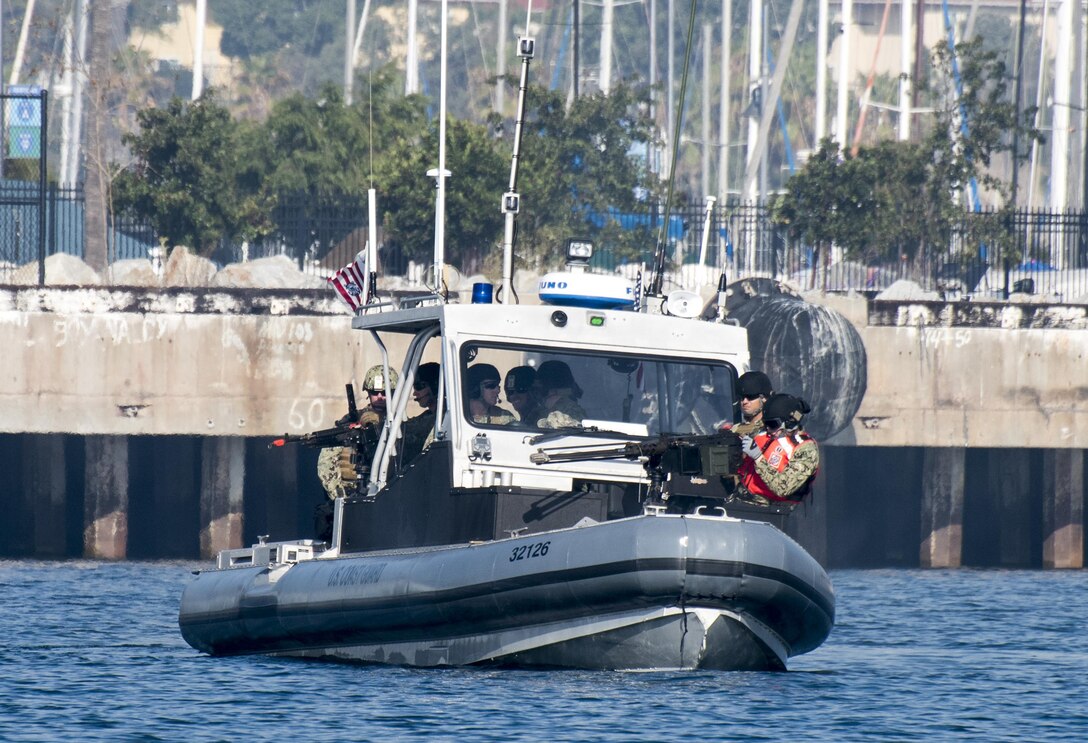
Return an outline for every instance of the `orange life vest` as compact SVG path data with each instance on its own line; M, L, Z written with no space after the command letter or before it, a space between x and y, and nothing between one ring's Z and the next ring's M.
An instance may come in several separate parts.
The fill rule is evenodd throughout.
M754 443L759 447L766 462L780 473L784 471L794 450L803 443L812 439L806 432L787 433L775 438L764 432L753 437ZM808 493L815 471L805 484L789 497L782 497L776 494L759 475L755 466L755 460L745 456L738 473L741 484L748 492L774 501L787 502L799 501Z

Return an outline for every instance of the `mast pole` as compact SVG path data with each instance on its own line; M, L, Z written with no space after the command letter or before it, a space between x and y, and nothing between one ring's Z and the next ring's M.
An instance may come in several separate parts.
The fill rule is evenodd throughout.
M502 208L504 215L504 232L502 282L500 299L503 304L508 304L512 296L513 274L513 249L517 214L520 206L520 196L517 190L517 177L525 110L525 104L528 81L529 65L534 53L535 42L533 38L526 36L519 39L518 46L518 55L522 61L512 155L510 176L507 192L503 195Z
M195 35L193 53L193 74L191 99L195 101L199 99L203 92L203 69L204 65L203 56L206 15L206 0L196 0Z
M827 113L827 75L828 67L827 63L828 41L829 7L829 0L818 0L816 64L816 97L814 131L814 143L817 148L826 135Z
M853 19L853 0L843 0L841 7L842 16L841 20L842 26L841 32L839 62L835 136L840 152L845 149L847 142L848 112L848 96L850 72L851 38Z
M418 0L408 0L407 22L408 22L406 48L405 95L411 95L419 92L418 73L417 27L418 7ZM443 3L443 16L445 13L445 3Z
M447 109L446 105L447 81L448 0L441 1L440 65L440 99L439 122L439 158L437 180L434 261L434 276L436 293L442 294L444 276L445 256L445 183L448 174L446 168L446 125Z
M354 43L355 31L354 31L356 8L355 0L347 0L346 7L345 47L344 68L344 102L346 106L351 106L353 101L354 55Z
M498 17L498 37L496 67L496 78L494 104L494 110L502 118L505 108L506 60L505 55L507 27L507 0L499 0Z
M899 116L897 132L899 141L910 141L911 111L911 90L912 82L910 75L912 68L912 48L910 42L912 19L911 0L900 0L900 22L901 26L900 37L900 69L899 94ZM918 3L922 0L913 0Z
M730 101L731 79L730 70L732 23L732 0L722 0L722 10L721 33L722 39L720 69L719 135L718 200L724 205L728 197L730 141L730 118L731 114Z

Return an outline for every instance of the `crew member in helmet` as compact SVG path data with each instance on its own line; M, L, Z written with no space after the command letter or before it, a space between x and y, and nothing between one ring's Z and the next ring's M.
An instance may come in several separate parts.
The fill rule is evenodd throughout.
M352 458L357 454L349 447L326 447L320 451L317 467L317 474L322 485L331 499L347 495L349 490L354 488L356 478ZM380 431L385 422L387 403L387 391L390 395L396 386L398 379L396 371L390 368L389 374L391 384L386 384L385 371L382 365L375 365L368 370L364 378L363 387L368 396L368 405L358 411L358 418L356 422L373 426ZM351 422L346 416L337 421L338 426Z
M386 383L384 366L379 364L371 367L367 372L364 378L363 388L367 392L369 405L360 412L360 420L367 411L373 411L379 415L379 427L385 422L388 400L392 395L399 381L398 375L395 369L389 368L390 385Z
M537 371L535 382L540 391L541 401L541 416L537 422L538 427L553 429L579 426L587 414L578 402L584 392L575 380L569 367L565 362L557 360L543 361Z
M737 496L763 504L799 502L809 492L819 466L819 450L816 441L802 429L802 418L810 409L805 401L790 395L776 394L770 397L763 409L763 431L751 436L743 436L744 457L738 474L739 480Z
M413 396L415 401L423 410L420 414L409 419L403 425L403 452L402 461L406 463L423 451L433 432L438 404L438 393L440 373L440 364L432 362L418 366L413 385Z
M749 371L739 377L737 383L737 393L740 398L740 404L742 415L742 422L734 426L726 425L722 428L729 428L739 435L753 435L763 429L763 411L765 403L773 393L771 382L769 378L765 373L758 371Z
M516 366L507 372L504 383L504 390L506 399L513 408L519 417L519 423L535 427L537 420L541 417L540 404L537 394L539 387L534 386L536 371L530 366Z
M466 396L468 400L470 419L476 423L494 425L508 425L516 420L513 413L497 405L501 384L501 376L497 368L488 363L478 363L468 368L466 376Z

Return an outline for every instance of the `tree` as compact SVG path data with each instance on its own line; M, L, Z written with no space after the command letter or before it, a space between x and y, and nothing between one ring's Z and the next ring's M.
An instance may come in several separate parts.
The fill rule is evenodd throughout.
M404 142L418 142L421 132L426 130L425 100L420 96L405 97L400 93L390 69L377 73L358 103L345 107L340 87L330 84L322 87L315 98L294 94L276 103L263 124L243 127L243 182L277 204L276 213L281 226L311 224L323 213L358 213L360 224L365 222L367 189L376 184L381 194L379 204L387 201L384 182L396 183L406 164L382 165L391 159L403 160L397 149ZM342 233L327 236L331 242L319 247L329 249L351 228L345 224ZM392 171L392 175L383 180L378 174Z
M451 174L446 183L446 263L459 266L466 274L484 270L488 258L495 255L504 224L499 202L508 178L508 163L485 128L469 122L451 119L447 123L447 169ZM406 257L426 262L433 256L435 214L435 179L426 172L438 168L438 134L436 126L431 125L418 137L403 137L397 140L378 166L378 179L386 244L399 248Z
M598 93L577 98L567 107L564 93L533 86L529 94L530 107L523 137L523 151L519 174L519 189L523 197L519 226L518 243L525 252L539 257L544 263L558 260L569 237L588 236L608 243L619 255L634 258L653 249L653 229L626 229L616 220L623 214L646 213L647 202L656 202L660 183L651 175L642 154L655 139L654 126L647 114L648 90L622 84L614 86L609 95Z
M109 262L107 231L107 217L112 204L111 191L116 171L112 123L126 118L117 111L124 99L121 78L113 64L116 50L112 31L115 27L116 17L127 11L128 0L109 0L104 2L90 4L90 54L86 64L88 73L85 196L85 259L89 266L97 271L104 271Z
M172 245L189 244L200 254L207 255L214 251L222 238L253 238L267 230L267 223L260 218L262 203L257 194L241 187L238 176L240 171L237 126L225 108L215 102L209 93L193 103L174 97L165 109L147 108L137 114L140 132L123 136L135 159L134 165L120 174L114 181L114 206L119 210L130 210L150 217L157 233Z
M1008 187L988 169L994 157L1010 148L1009 132L1017 128L1031 138L1039 135L1026 124L1034 110L1019 113L1007 100L1006 72L997 52L987 49L978 40L957 45L954 55L944 43L933 50L933 69L924 87L935 110L925 137L919 144L886 141L860 148L856 156L839 158L835 144L826 140L804 169L788 181L786 194L774 205L774 220L787 226L789 234L821 249L833 243L843 248L848 258L870 263L912 260L920 271L933 245L947 251L954 231L966 225L962 246L974 257L984 245L990 258L996 249L1008 256L1012 242L1001 226L1008 223L988 217L964 220L973 182L1004 204Z

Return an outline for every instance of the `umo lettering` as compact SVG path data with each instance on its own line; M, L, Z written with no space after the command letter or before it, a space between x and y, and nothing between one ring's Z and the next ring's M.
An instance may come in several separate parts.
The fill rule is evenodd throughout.
M542 281L538 284L540 289L566 289L569 284L565 281Z

